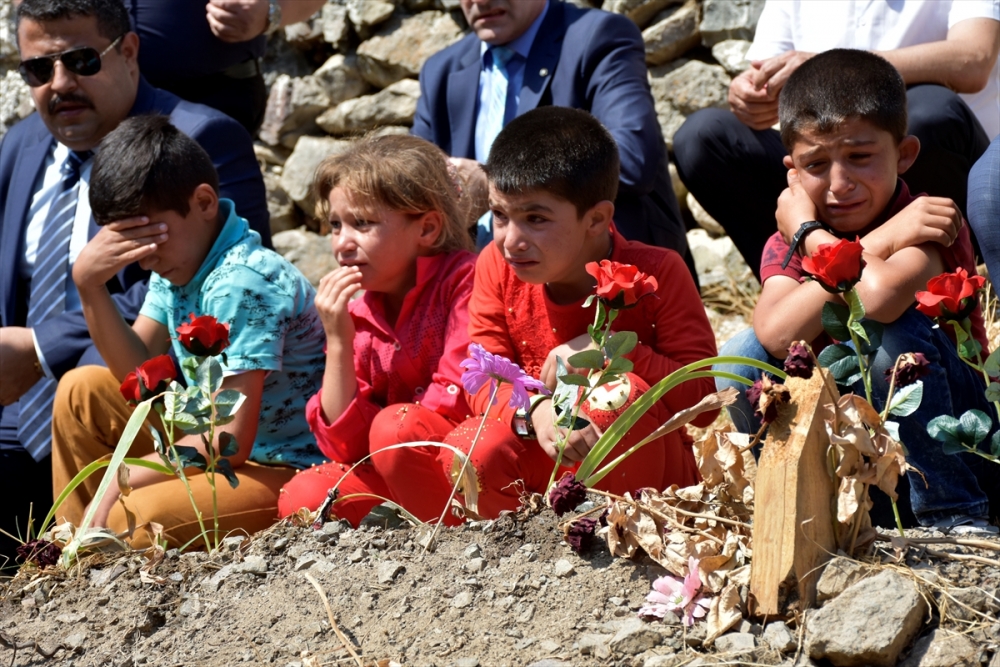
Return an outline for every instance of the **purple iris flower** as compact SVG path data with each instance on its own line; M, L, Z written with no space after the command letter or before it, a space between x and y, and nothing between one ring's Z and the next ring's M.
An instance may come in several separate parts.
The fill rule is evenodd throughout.
M459 364L467 369L463 374L461 380L466 391L471 394L477 393L487 382L491 383L491 393L499 383L511 383L514 389L508 406L526 410L531 406L527 390L531 389L544 393L549 393L542 382L528 375L516 364L501 356L490 353L477 343L469 344L470 357Z

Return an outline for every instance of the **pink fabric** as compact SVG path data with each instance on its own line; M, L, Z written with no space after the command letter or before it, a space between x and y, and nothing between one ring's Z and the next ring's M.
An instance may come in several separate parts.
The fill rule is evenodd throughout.
M350 311L355 326L354 359L358 388L356 396L342 415L331 423L323 416L319 392L311 398L306 407L307 420L324 455L339 463L354 463L369 453L369 431L378 412L388 405L398 403L417 403L458 423L471 415L460 381L463 370L459 365L467 356L468 335L468 304L472 289L476 256L465 250L417 259L417 285L406 296L394 329L386 322L381 295L369 292L351 303Z

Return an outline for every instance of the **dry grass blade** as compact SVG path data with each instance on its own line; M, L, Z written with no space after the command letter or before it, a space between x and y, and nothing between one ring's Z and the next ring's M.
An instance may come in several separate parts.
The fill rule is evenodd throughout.
M364 667L363 661L354 649L352 643L340 629L336 622L333 612L326 595L319 583L311 574L305 572L304 576L311 584L315 588L321 599L328 615L328 619L332 628L358 666L359 667Z
M760 293L760 285L751 277L739 282L731 276L728 276L728 282L722 282L702 286L700 292L704 305L723 315L737 315L750 319Z

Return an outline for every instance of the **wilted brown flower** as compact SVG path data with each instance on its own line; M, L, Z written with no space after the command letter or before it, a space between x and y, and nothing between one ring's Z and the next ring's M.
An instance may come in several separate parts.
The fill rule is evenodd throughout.
M586 487L574 477L572 473L566 473L551 489L549 493L549 502L554 512L559 516L571 511L586 500Z
M885 376L888 383L894 379L896 387L903 387L912 384L930 372L930 361L921 353L905 353L899 358L895 367L895 377L893 379L894 369L890 368L885 371Z
M784 363L784 370L789 376L809 379L813 373L814 363L808 344L804 341L796 341L789 347L787 356Z
M597 519L583 518L572 523L568 528L565 534L564 539L576 553L582 553L590 548L597 524Z
M773 382L768 376L764 375L746 390L746 395L754 410L754 414L758 416L764 424L769 424L777 418L777 405L787 403L790 398L790 393L784 385Z
M35 563L38 567L47 567L57 564L61 553L61 548L57 545L51 542L39 539L26 542L18 546L16 550L18 557L26 563L29 562Z

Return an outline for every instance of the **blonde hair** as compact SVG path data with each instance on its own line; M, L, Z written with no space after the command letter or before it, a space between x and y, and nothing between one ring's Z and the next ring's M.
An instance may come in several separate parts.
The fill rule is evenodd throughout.
M317 216L325 220L329 218L329 194L338 187L344 188L357 206L368 208L383 207L406 214L417 215L436 210L442 218L441 233L431 249L436 252L447 252L460 249L473 250L473 244L469 229L469 197L460 195L461 187L449 167L445 153L426 140L408 135L369 135L354 142L345 152L325 159L316 170L313 186L317 199Z

